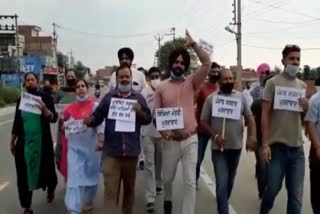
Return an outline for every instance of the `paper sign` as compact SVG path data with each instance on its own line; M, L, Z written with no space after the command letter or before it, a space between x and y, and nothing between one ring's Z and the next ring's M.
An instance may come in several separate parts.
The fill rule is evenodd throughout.
M213 54L213 47L214 49L213 45L210 44L204 40L200 39L199 40L199 47L201 47L209 56Z
M173 107L171 108L164 108L156 109L156 122L157 130L159 131L170 130L183 129L184 127L183 108L181 107Z
M274 103L274 109L285 110L292 111L301 112L304 110L300 107L299 103L299 99L305 97L305 89L301 89L292 87L284 87L276 86L275 92Z
M32 95L32 94L25 92L24 92L21 97L19 108L19 110L27 112L29 112L37 114L41 114L41 111L38 106L39 105L38 102L41 101L41 97Z
M112 97L109 109L108 118L109 119L119 120L126 121L130 121L135 122L136 118L136 113L132 109L133 104L137 102L136 100L114 98L113 99Z
M240 99L239 98L229 97L224 96L214 95L212 101L212 116L215 117L231 119L236 120L240 120L241 116L241 112L240 114L242 104Z
M130 121L126 121L116 120L115 129L116 132L135 132L135 122Z
M66 135L71 135L69 134L78 135L81 133L86 132L84 131L88 128L83 124L83 120L75 120L72 118L70 118L70 119L64 122L64 127Z

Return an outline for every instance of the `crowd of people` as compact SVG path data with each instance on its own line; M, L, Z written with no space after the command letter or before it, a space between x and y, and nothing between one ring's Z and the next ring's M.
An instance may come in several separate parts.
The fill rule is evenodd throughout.
M67 86L63 88L53 97L46 84L43 91L38 90L38 77L32 73L25 74L25 92L41 98L36 102L41 114L23 111L19 106L23 96L18 101L12 131L10 149L15 158L19 198L24 214L32 214L32 191L41 188L47 191L47 200L49 204L54 200L57 183L56 166L66 182L65 206L70 214L93 213L93 206L98 187L99 175L103 173L105 212L111 214L118 213L120 208L122 214L132 214L135 201L135 188L137 167L144 170L145 209L149 213L154 213L157 195L164 193L163 213L172 214L173 205L173 185L178 165L181 161L182 167L183 190L182 207L178 209L183 214L194 214L200 169L209 141L216 185L216 195L218 214L229 214L229 200L231 196L243 145L247 151L255 152L256 162L257 195L261 201L260 214L269 213L285 179L288 198L287 207L287 214L301 214L305 168L305 159L303 145L303 129L305 124L306 132L312 143L310 159L311 201L314 213L320 213L319 193L320 127L320 96L318 92L308 100L305 96L306 83L296 78L300 63L300 48L295 45L286 45L282 53L283 73L272 74L270 66L264 63L257 68L258 81L251 86L246 87L246 93L236 89L235 80L232 72L211 61L208 55L186 32L186 45L194 50L202 65L189 75L185 75L190 68L190 55L186 49L177 49L172 52L168 60L170 77L163 79L159 68L153 67L144 73L130 68L135 54L129 47L118 50L119 66L110 79L109 90L99 103L88 95L88 82L82 79L77 79L73 70L66 73ZM161 129L158 114L160 109L174 109L179 118L179 128ZM231 117L223 116L224 108L217 110L219 102L235 105ZM54 152L50 124L58 122L57 144ZM122 121L119 115L133 116L133 120ZM116 114L117 103L126 103ZM119 207L121 188L123 193L122 206ZM127 108L129 104L129 113L120 111Z

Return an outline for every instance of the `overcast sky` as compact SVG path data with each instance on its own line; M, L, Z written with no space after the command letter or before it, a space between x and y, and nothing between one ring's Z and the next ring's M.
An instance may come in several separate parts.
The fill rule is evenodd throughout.
M64 52L72 50L75 57L94 70L107 65L113 65L118 63L116 54L118 49L123 46L130 46L135 52L135 63L146 68L153 65L155 52L157 48L157 42L153 37L158 33L169 33L171 27L176 27L178 36L184 36L184 32L187 27L195 40L202 38L215 46L213 59L219 63L228 66L236 64L236 44L234 35L224 30L225 26L232 21L232 6L233 0L1 0L0 14L12 14L17 13L19 17L19 24L39 25L43 30L43 34L48 34L52 32L52 22L58 23L62 28L57 30L59 35L58 42L58 49ZM242 4L243 20L243 67L256 68L259 63L268 62L272 66L281 65L281 50L285 44L297 44L302 48L319 48L315 50L303 50L302 55L302 64L308 64L312 67L320 66L320 16L320 0L243 0ZM170 40L172 36L165 36L162 42ZM137 34L141 36L135 37L123 37Z

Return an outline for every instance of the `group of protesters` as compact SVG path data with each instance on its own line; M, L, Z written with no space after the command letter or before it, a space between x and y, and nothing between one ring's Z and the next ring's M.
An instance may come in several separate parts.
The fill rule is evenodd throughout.
M305 95L306 84L296 77L300 64L300 48L295 45L286 45L281 55L285 71L273 75L269 65L264 63L257 68L259 80L251 86L246 94L237 89L234 76L231 70L223 68L216 62L211 62L209 55L186 32L186 46L194 50L202 65L189 75L185 75L190 68L190 55L186 49L174 49L168 60L170 76L164 80L160 68L152 67L145 73L131 68L135 53L129 48L121 48L118 52L119 66L110 79L109 90L100 102L90 97L88 83L83 79L77 79L73 71L68 71L66 75L67 86L61 89L54 97L38 90L38 76L33 73L25 73L25 93L41 98L36 103L40 113L29 112L19 106L24 97L18 99L12 131L10 149L15 159L19 199L25 214L32 214L32 191L41 188L47 191L47 203L54 201L57 182L56 167L64 178L66 185L65 204L69 214L93 213L93 204L97 192L100 174L104 176L104 194L105 212L109 214L117 213L120 209L122 214L132 214L135 200L135 188L137 168L143 169L144 177L145 208L148 213L154 213L157 195L164 194L163 210L164 214L171 214L173 209L173 184L178 166L181 161L183 177L183 188L182 207L177 209L183 214L191 214L195 213L196 195L201 166L209 141L215 178L217 207L219 214L229 214L229 201L236 176L243 144L247 150L255 153L258 196L261 201L260 214L269 213L285 179L288 196L287 214L300 214L302 207L305 165L303 130L305 124L306 132L312 143L310 159L311 198L314 213L320 213L318 190L320 150L320 126L318 122L320 110L320 95L317 93L308 100ZM179 109L175 127L163 128L157 113L160 109L169 111L173 109ZM114 111L119 103L130 103L132 120L123 121L118 113ZM279 104L281 98L279 90L286 90L286 94L302 92L303 96L286 98L297 103L295 107ZM57 140L55 152L49 124L58 122ZM234 103L232 116L224 114L223 103ZM121 208L118 203L122 188L123 196Z

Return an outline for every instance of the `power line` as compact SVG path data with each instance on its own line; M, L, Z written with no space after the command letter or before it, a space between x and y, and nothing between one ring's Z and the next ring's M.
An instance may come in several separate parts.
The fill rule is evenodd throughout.
M303 24L310 23L308 22L320 21L319 19L313 19L308 21L300 22L296 22L280 21L276 21L260 18L256 18L252 19L249 19L253 21L263 22L277 24L290 24L290 25Z
M282 47L283 48L275 47L271 47L259 46L247 44L244 44L242 45L247 47L259 49L272 50L281 50L284 48ZM319 50L320 52L320 46L319 48L317 47L315 48L301 48L301 50L306 51L317 51Z
M77 30L70 28L65 27L58 25L56 25L56 29L57 28L61 30L68 31L73 33L85 35L97 37L104 38L115 39L128 38L141 37L153 35L157 33L165 31L166 30L161 30L150 32L140 33L124 35L116 35L106 34L94 33Z

